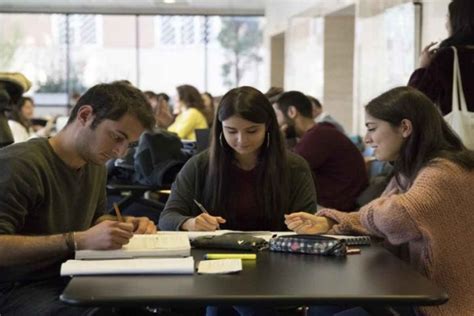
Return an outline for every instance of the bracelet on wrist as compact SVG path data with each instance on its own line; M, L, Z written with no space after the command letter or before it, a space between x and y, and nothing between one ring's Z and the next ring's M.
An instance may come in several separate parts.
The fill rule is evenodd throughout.
M70 253L74 253L77 248L77 244L75 240L75 233L73 232L67 232L69 233L64 233L63 235L67 248Z

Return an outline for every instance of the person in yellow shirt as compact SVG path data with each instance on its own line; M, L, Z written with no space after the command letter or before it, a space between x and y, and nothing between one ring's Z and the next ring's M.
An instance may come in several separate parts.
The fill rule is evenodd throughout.
M181 139L194 141L196 140L195 129L208 129L208 124L204 112L204 104L201 95L197 89L190 85L182 85L177 87L178 97L179 98L177 106L180 113L176 118L173 124L168 127L168 131L176 133Z

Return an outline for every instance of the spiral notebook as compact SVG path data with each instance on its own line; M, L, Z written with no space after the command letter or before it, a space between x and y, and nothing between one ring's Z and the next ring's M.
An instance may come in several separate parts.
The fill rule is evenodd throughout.
M369 245L371 244L371 240L370 236L359 236L339 235L331 235L325 234L321 236L325 236L330 237L341 240L345 240L347 245L349 246L358 245Z

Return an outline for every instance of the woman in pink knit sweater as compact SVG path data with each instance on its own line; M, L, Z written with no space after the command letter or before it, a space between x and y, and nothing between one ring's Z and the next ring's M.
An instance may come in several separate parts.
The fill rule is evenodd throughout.
M423 94L410 87L399 87L389 91L372 100L366 107L366 121L367 133L364 141L372 147L378 160L393 162L395 175L381 197L362 207L358 212L346 213L331 209L322 209L314 215L303 213L294 213L286 216L286 223L288 228L298 233L311 234L327 233L338 234L367 234L383 238L392 245L407 245L409 250L409 263L416 269L448 292L450 300L444 305L418 308L417 313L425 315L474 315L474 270L471 266L474 262L474 153L467 150L460 140L447 125L433 103Z

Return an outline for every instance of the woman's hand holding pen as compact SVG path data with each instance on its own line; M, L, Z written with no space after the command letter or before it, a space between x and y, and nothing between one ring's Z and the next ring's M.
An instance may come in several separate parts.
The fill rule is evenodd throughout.
M285 214L285 223L289 229L297 233L302 234L323 234L328 232L336 222L326 217L318 216L311 214L303 212L298 212L290 214Z
M85 231L75 233L75 239L77 246L77 250L86 249L98 250L119 249L124 245L128 243L130 238L132 238L134 229L134 224L127 222L121 222L113 220L104 220Z
M198 216L189 219L182 224L182 229L188 231L214 231L220 228L220 224L224 224L226 221L225 219L219 216L213 216L207 213L203 213Z

